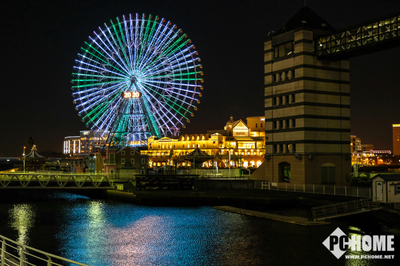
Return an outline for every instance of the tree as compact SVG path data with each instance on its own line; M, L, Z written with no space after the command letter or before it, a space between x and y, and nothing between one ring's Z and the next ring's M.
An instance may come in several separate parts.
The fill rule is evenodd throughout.
M34 144L34 140L31 135L28 139L28 145L30 145L32 147L35 143Z

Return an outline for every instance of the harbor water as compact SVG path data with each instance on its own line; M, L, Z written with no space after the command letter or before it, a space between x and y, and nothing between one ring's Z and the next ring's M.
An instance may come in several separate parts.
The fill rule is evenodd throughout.
M143 206L107 199L92 198L67 192L24 190L0 190L0 234L25 244L47 252L93 266L122 265L308 265L400 265L400 236L394 224L399 220L391 217L387 222L387 227L381 225L387 217L368 214L332 220L331 225L307 227L217 210L210 206ZM393 259L351 259L343 256L338 259L321 243L338 227L347 234L367 234L371 235L394 234L395 251L382 252L347 251L345 255L394 255ZM287 211L274 209L282 214ZM288 209L287 214L295 211Z

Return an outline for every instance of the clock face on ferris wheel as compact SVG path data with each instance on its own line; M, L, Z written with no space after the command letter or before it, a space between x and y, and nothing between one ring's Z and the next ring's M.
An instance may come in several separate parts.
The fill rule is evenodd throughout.
M74 102L79 115L90 129L100 131L113 136L113 142L119 145L144 144L149 136L159 137L176 134L189 120L200 101L203 80L200 61L195 47L185 33L170 22L162 18L137 14L112 21L97 29L81 49L75 62L72 83Z

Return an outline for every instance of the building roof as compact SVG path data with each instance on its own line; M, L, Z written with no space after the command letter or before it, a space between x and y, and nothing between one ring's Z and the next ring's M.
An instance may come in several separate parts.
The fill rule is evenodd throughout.
M308 7L306 6L302 8L287 22L285 24L276 34L278 34L290 31L296 29L304 27L307 28L324 30L331 31L335 31L335 28L333 27L329 24L312 10Z
M400 181L400 174L379 174L375 176L371 179L374 179L379 177L385 180L386 181Z
M32 151L24 157L28 159L31 158L43 158L45 157L39 154L38 153L35 149L34 151Z

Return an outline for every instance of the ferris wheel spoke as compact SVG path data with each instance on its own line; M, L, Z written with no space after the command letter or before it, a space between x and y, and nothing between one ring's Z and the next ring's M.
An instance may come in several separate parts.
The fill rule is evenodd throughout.
M123 87L126 87L127 85L123 83L119 83L109 87L100 87L86 88L84 91L83 89L72 93L73 96L78 98L81 97L85 96L85 95L90 94L94 92L101 91L105 94L109 92L109 91L113 91L114 88L120 89ZM83 95L83 96L79 96L82 95ZM123 90L119 90L121 91Z
M149 102L152 107L154 115L155 114L161 113L166 113L170 114L171 117L176 119L178 122L179 120L174 113L173 113L167 108L163 105L161 101L160 101L150 93L146 93L148 92L146 90L145 98L150 98ZM168 119L169 120L172 122L169 116ZM157 107L155 104L156 102L158 105ZM150 100L152 100L153 98L153 101Z
M119 68L114 65L110 63L110 58L113 59L111 54L104 49L102 45L98 44L97 41L90 37L91 41L100 49L97 49L92 45L86 42L84 43L87 45L89 49L81 48L81 50L85 53L82 55L78 53L78 55L87 60L91 62L95 65L107 65L113 68L122 74L125 74L125 72L120 70L122 69L118 61L113 60L120 68ZM95 32L94 33L100 41L102 41L101 37ZM85 56L88 55L90 56Z
M143 57L141 61L142 62L139 66L140 69L147 65L151 65L160 58L161 55L160 50L161 52L160 45L162 45L162 36L165 32L167 28L165 27L160 33L162 26L160 23L159 25L150 41L148 47L151 49L147 49L147 51ZM155 25L153 25L152 33L153 31Z
M170 97L174 99L175 101L179 101L183 103L184 104L186 104L191 107L195 107L192 104L182 100L182 99L179 98L179 96L185 97L188 99L196 101L199 99L192 97L188 96L185 94L180 93L177 91L182 91L178 88L173 88L165 91L170 94L174 94L178 96L174 96L170 95ZM153 84L143 83L146 84L150 87L159 88L161 88ZM190 92L187 90L181 90L183 91ZM191 93L193 92L191 91L190 91Z
M77 63L80 63L80 65L84 65L87 66L86 68L82 67L76 67L75 65L74 69L88 71L85 73L92 73L101 74L106 77L106 76L102 74L106 73L113 74L117 76L122 78L126 78L127 77L121 74L110 70L103 67L99 66L95 64L91 64L90 62L85 62L81 60L76 60ZM110 77L114 77L116 76L112 76Z
M110 41L106 32L108 32L111 38L115 41L114 38L107 25L105 24L107 31L103 31L103 29L99 28L101 34L99 34L95 33L96 36L98 40L100 40L101 44L100 44L95 40L92 38L90 38L92 41L103 53L101 53L98 49L97 51L105 60L111 64L111 62L118 66L123 73L128 73L129 69L126 65L123 59L121 58L119 53L117 49L119 49L118 47L114 47L114 44Z
M90 122L94 123L93 121L100 115L104 112L106 112L109 108L113 107L111 106L115 98L107 102L103 102L103 103L98 105L85 116L84 118L88 117L88 122Z
M175 111L182 116L187 119L187 118L184 113L183 115L180 111L180 109L182 109L186 112L191 113L189 110L173 101L169 99L152 88L150 87L146 87L149 91L153 92L148 94L150 95L159 103L160 103L162 107L169 111L169 109L165 107L167 106ZM157 95L161 98L159 99L163 99L163 101L161 101L157 98L153 96L155 95ZM153 95L152 93L154 93L154 95ZM176 109L177 108L179 109Z
M118 17L117 18L117 24L119 29L119 33L114 23L112 23L113 28L115 33L115 37L116 35L118 40L119 45L119 49L120 47L122 52L123 53L126 65L128 70L132 69L131 68L127 55L125 47L127 47L127 45L125 41L125 37L123 31L121 27L121 24Z
M114 93L118 93L122 91L121 88L127 87L126 85L116 84L116 85L99 90L97 87L96 90L93 90L90 92L85 91L85 94L82 96L78 96L82 93L80 92L74 95L78 95L75 101L82 101L88 99L90 99L89 100L78 105L77 106L77 107L82 106L84 106L88 104L92 101L93 97L104 97L104 95L108 95L107 97L114 94Z
M195 63L196 59L191 59L192 57L191 56L195 53L190 53L186 54L183 52L189 52L188 48L186 51L182 51L178 54L182 56L180 57L174 56L175 59L167 62L163 61L157 63L150 66L144 71L145 75L151 75L154 71L155 68L158 72L161 68L162 70L162 65L167 65L169 70L170 69L174 69L179 68L183 65L184 65L189 68L189 65L195 65ZM189 59L189 60L186 59L190 58Z
M85 43L88 47L90 49L86 49L82 48L84 52L89 54L100 61L104 64L108 65L114 68L122 74L126 74L127 70L124 66L121 65L119 61L115 59L113 55L114 51L110 49L107 49L110 51L107 51L104 47L109 48L108 47L106 43L104 43L103 38L95 32L93 33L97 36L96 37L103 45L99 44L96 40L90 37L89 39L93 42L92 43L96 45L96 47L93 45L86 42ZM97 63L98 65L99 61L91 60ZM115 63L115 65L111 64L110 61ZM102 30L103 35L105 34ZM90 51L92 50L93 52ZM119 68L116 67L118 66Z
M89 101L83 102L83 103L77 106L78 107L83 106L81 107L85 106L87 107L83 108L81 112L87 112L88 110L92 110L98 108L103 104L107 102L107 98L110 99L110 97L112 102L118 94L116 93L110 92L106 98L100 96L97 97L93 97L98 101L89 100L91 101ZM97 100L99 97L102 98L99 100ZM116 89L119 90L119 88ZM100 102L102 100L101 104ZM109 101L108 103L110 103ZM85 105L82 105L83 104ZM88 104L90 105L87 105Z
M132 70L133 63L133 59L132 46L133 45L132 40L132 32L129 30L131 30L133 25L132 22L132 18L130 14L129 25L128 27L128 21L125 17L125 14L123 17L124 22L125 36L125 40L128 50L127 48L129 64Z

